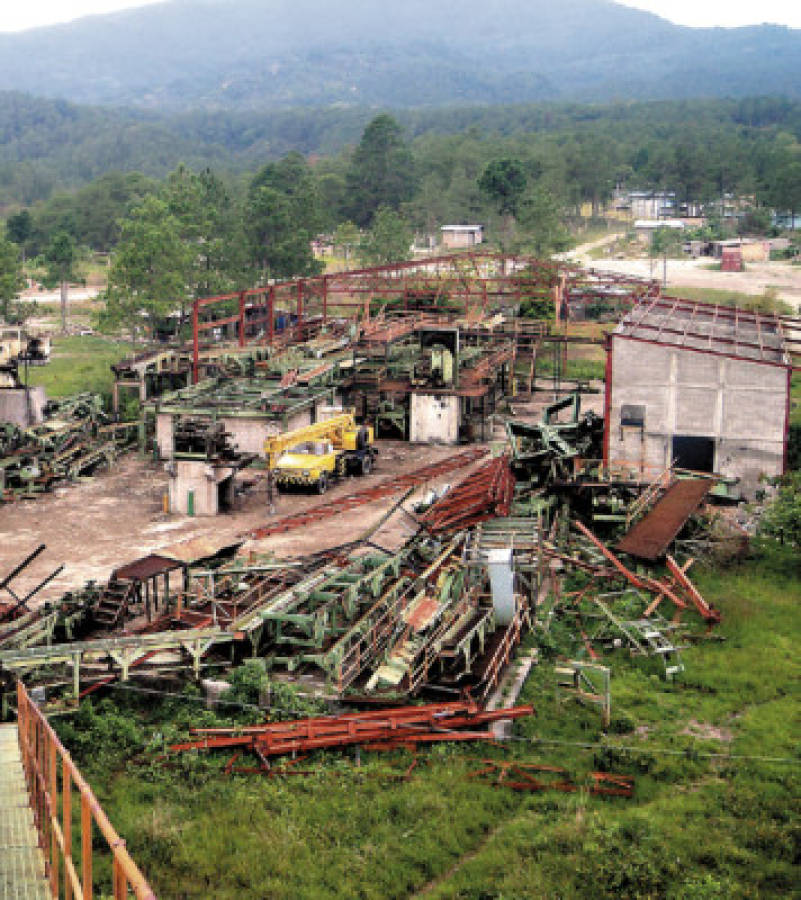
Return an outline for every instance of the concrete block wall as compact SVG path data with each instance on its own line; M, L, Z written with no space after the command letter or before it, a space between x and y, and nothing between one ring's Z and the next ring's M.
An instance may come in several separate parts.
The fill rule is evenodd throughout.
M458 442L460 421L460 404L458 395L448 396L420 394L412 394L410 400L410 413L409 438L411 442L454 444Z
M26 428L43 423L43 411L47 401L45 388L40 386L27 388L27 397L25 388L6 388L0 389L0 422L13 424L20 428Z
M721 474L740 478L745 494L753 494L762 475L774 476L782 473L784 462L787 393L787 374L784 368L712 354L634 341L619 335L612 335L612 369L608 432L609 463L656 474L671 463L673 436L709 437L715 442L714 469ZM621 425L621 410L624 405L637 405L645 407L644 428Z
M219 514L220 510L219 496L220 484L228 480L229 504L233 499L233 480L234 470L230 468L213 468L203 461L191 460L176 460L174 471L169 480L169 504L170 512L185 515L190 514L190 493L192 497L192 514L196 516L213 516Z

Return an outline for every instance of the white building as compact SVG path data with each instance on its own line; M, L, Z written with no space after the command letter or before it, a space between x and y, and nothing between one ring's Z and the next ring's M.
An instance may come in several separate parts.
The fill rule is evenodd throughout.
M652 477L670 466L740 478L743 493L752 496L763 476L780 476L785 469L789 422L790 377L793 365L791 355L801 350L801 320L670 298L643 301L629 312L612 334L608 343L604 458L608 466L625 468Z
M479 225L450 225L441 227L442 237L442 246L448 249L459 249L470 248L483 243L483 226Z

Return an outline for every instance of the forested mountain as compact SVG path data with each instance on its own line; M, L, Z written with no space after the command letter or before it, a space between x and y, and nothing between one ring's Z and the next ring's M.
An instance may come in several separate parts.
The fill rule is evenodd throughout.
M0 209L33 204L58 191L76 188L110 172L137 172L161 178L182 162L195 169L209 168L228 174L252 171L295 150L326 168L345 148L355 145L375 110L315 108L282 111L162 113L83 106L0 91ZM791 137L801 142L801 101L765 97L711 101L660 101L598 105L549 103L407 110L394 112L407 137L417 146L434 146L439 138L469 147L478 161L492 153L492 146L525 145L527 155L570 155L558 147L603 142L604 159L595 154L595 167L619 169L619 178L629 171L637 186L656 183L658 171L651 161L669 156L679 144L686 156L710 161L735 148L748 164L732 164L732 174L756 166L760 148ZM678 163L664 162L664 177L669 180Z
M0 88L94 104L132 105L152 109L275 109L304 106L363 106L418 107L427 105L528 102L547 99L586 100L739 96L761 94L801 96L801 32L771 25L734 29L690 29L606 0L414 0L392 3L364 0L172 0L156 5L0 37Z

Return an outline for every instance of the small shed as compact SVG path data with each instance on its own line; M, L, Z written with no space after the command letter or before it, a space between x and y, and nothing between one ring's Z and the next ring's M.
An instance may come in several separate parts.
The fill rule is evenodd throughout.
M790 382L794 356L801 351L801 320L666 297L643 301L628 313L607 340L604 462L611 468L629 469L651 478L670 466L739 478L744 495L754 495L762 476L778 476L785 470L789 425Z
M743 257L741 247L726 247L722 249L721 262L721 271L726 272L741 272L743 268Z
M463 249L472 247L483 243L483 226L479 225L450 225L441 227L443 247L449 249Z

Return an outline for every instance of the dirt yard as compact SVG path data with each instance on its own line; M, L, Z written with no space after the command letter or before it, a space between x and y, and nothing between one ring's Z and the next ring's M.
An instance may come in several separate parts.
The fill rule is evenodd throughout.
M258 483L252 491L238 499L236 511L213 518L191 518L163 513L163 496L167 489L167 477L162 467L132 455L121 460L114 470L78 484L63 487L36 500L0 506L0 580L41 543L48 548L10 585L18 595L32 589L61 563L65 570L37 596L37 600L54 599L67 590L81 587L87 580L106 581L114 568L147 554L194 537L237 540L256 527L395 476L412 471L458 453L461 448L413 445L391 441L378 441L379 457L374 472L365 478L347 479L334 486L324 497L301 494L277 495L275 515L268 514L265 482ZM399 497L380 500L306 528L248 543L245 547L282 556L299 556L355 539L376 523ZM400 543L409 529L400 514L382 532L381 545ZM466 468L435 480L415 493L420 495L431 486L460 480L472 469ZM245 471L246 478L257 473Z
M801 267L785 262L746 263L746 269L742 272L723 272L710 269L711 259L697 259L667 260L667 277L668 293L676 293L680 295L682 287L711 289L756 295L761 295L767 290L774 290L778 299L788 303L797 311L801 309ZM663 269L661 260L637 259L616 259L588 260L582 258L582 264L604 271L629 274L636 277L662 279Z

